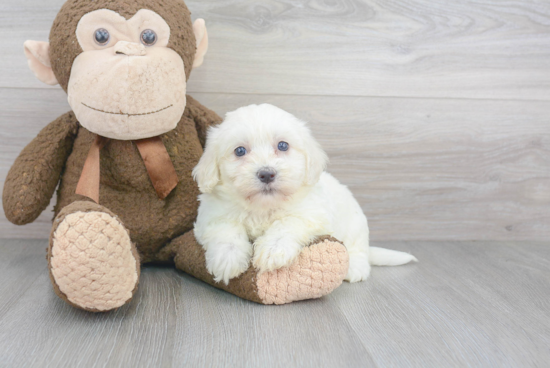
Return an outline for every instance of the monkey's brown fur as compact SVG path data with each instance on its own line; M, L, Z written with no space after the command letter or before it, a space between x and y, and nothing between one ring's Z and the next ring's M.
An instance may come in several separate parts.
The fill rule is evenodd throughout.
M188 95L186 111L175 129L160 136L169 154L180 182L165 200L160 200L155 191L139 152L132 141L110 140L101 151L100 199L100 203L118 215L131 234L132 241L137 245L142 263L154 261L160 248L170 240L188 231L192 230L198 207L197 197L199 192L191 174L193 168L198 162L202 153L202 149L196 125L200 124L204 125L217 123L221 120L215 113L205 108ZM88 199L75 193L76 187L90 147L96 135L79 126L72 151L68 158L58 191L58 199L55 209L56 215L62 208L75 201ZM72 124L77 124L75 119Z
M96 0L92 1L68 0L62 7L57 16L50 31L50 58L54 72L61 87L66 91L74 59L83 52L75 36L77 25L83 15L98 9L108 9L116 12L127 19L131 18L140 9L152 10L161 16L169 25L171 34L168 46L179 54L183 58L187 78L189 78L194 58L196 47L189 10L182 0Z
M178 186L163 200L158 198L138 150L134 142L111 139L100 152L100 204L80 205L80 210L85 212L94 209L118 216L128 230L139 255L139 262L164 262L175 263L177 267L213 285L250 300L261 302L256 289L256 271L252 268L226 285L216 284L205 268L204 249L195 241L192 230L197 213L199 191L192 178L192 169L198 162L204 146L208 127L221 122L222 118L187 95L187 106L176 128L160 136L166 148L179 179ZM80 125L72 110L47 125L21 153L10 170L4 184L3 205L6 216L11 222L21 225L34 221L48 205L59 182L55 215L61 213L56 222L66 215L64 208L78 201L91 201L87 198L74 193L95 135ZM54 22L50 35L50 59L53 71L62 88L66 91L74 59L82 52L75 35L78 22L83 15L98 9L110 9L129 19L140 9L149 9L163 17L170 27L171 33L168 46L180 55L184 62L186 77L189 77L196 49L190 14L182 0L69 0L63 6ZM52 276L55 292L67 302L67 297L60 291ZM51 241L47 259L52 258Z

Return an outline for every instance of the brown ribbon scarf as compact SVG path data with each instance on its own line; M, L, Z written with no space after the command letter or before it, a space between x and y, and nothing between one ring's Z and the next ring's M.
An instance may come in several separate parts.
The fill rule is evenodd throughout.
M137 140L134 141L140 153L154 188L159 198L164 199L176 186L178 182L178 178L172 162L166 149L159 136L155 137ZM99 202L100 169L100 151L110 139L97 135L87 155L79 181L76 188L76 194L82 195L92 199L97 203Z

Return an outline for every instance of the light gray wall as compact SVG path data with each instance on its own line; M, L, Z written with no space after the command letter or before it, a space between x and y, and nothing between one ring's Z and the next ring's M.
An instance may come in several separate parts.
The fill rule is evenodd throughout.
M267 102L277 105L310 122L314 132L331 157L330 171L352 189L369 218L372 239L465 240L550 240L550 1L416 1L352 0L286 1L188 0L194 18L205 17L210 37L210 48L203 66L192 74L188 92L221 115L245 104ZM40 84L29 70L21 47L25 39L47 40L49 28L63 0L3 0L0 6L0 65L0 183L19 152L47 123L69 109L63 90ZM49 209L34 224L16 228L0 215L0 237L48 237L51 215Z

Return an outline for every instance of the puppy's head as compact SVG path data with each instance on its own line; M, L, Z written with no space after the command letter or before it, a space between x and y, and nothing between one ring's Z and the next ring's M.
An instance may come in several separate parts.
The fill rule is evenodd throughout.
M266 203L279 200L292 195L304 186L314 185L325 168L328 160L326 155L304 122L283 110L268 104L245 106L227 114L223 123L209 130L204 154L193 171L193 175L202 193L208 193L218 188L226 192L233 192L250 201Z

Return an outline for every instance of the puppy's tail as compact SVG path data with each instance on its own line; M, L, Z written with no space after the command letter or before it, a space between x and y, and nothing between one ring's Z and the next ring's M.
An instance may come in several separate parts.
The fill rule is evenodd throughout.
M375 247L369 247L369 262L371 265L382 266L392 266L403 265L412 261L417 262L419 261L412 255L408 253Z

